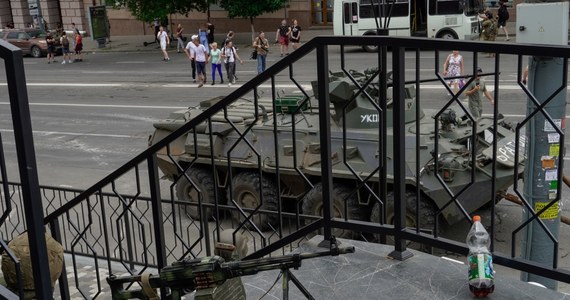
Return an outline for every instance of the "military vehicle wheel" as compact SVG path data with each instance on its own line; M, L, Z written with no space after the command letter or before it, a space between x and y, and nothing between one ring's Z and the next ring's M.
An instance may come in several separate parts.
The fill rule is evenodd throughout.
M419 205L420 213L419 228L428 231L433 231L435 223L436 212L436 208L429 200L422 197ZM415 228L417 223L416 216L416 192L409 190L405 192L406 202L406 214L405 218L406 226L411 228ZM386 212L387 217L386 224L394 224L394 194L391 190L387 195ZM380 220L380 203L375 203L372 210L370 221L378 224ZM412 243L408 243L409 248L430 252L429 247L425 247L421 245L416 245Z
M345 205L348 205L347 209L348 219L357 220L365 220L366 218L364 212L361 208L355 195L351 195L351 189L341 184L333 184L333 216L337 218L345 218ZM314 188L305 195L302 201L302 213L308 215L323 216L322 185L322 183L317 183ZM355 238L359 236L359 233L353 231L340 229L334 229L333 233L336 237L347 238ZM307 224L309 221L305 221Z
M435 222L436 210L434 205L426 199L422 199L420 202L420 222L419 227L428 230L433 230ZM416 212L416 192L411 190L406 192L405 196L406 198L406 214L405 218L407 227L415 227L417 223L415 218ZM393 224L394 216L394 194L391 190L387 195L387 206L386 204L387 218L386 223ZM376 222L377 224L380 220L380 203L375 203L371 215L371 222Z
M176 184L176 193L178 200L191 203L197 204L199 200L200 194L202 194L202 204L215 203L215 185L210 171L200 168L191 168L186 171L189 178L192 180L193 184L184 177L180 178ZM181 205L187 215L196 220L200 220L201 216L198 206L190 205ZM205 214L204 216L206 220L212 216L213 211L210 207L203 210Z
M277 211L278 206L277 193L277 188L274 182L266 176L262 176L261 181L258 173L252 172L242 172L233 177L232 182L232 195L227 198L232 199L242 208L255 209L261 204L260 209L272 211ZM261 230L268 229L270 224L274 224L277 219L277 215L258 214L249 219ZM233 209L231 212L232 217L237 221L244 218L243 217L238 210Z

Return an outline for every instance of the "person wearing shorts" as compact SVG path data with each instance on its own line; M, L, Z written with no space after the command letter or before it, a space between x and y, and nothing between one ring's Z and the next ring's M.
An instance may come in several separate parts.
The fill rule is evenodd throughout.
M287 20L283 19L281 23L281 26L277 29L276 34L275 43L280 42L281 58L284 54L286 55L290 54L288 53L289 37L291 33L291 27L287 24Z
M301 31L301 27L298 25L298 21L295 19L293 20L293 24L291 27L291 32L290 41L294 50L298 48L300 44Z
M68 37L67 36L65 31L64 30L60 39L60 44L62 45L62 49L63 59L62 64L71 63L72 63L70 56L70 42Z
M82 47L83 49L82 37L78 29L76 29L75 34L75 47L74 52L75 50L75 57L74 61L77 62L82 62L83 60Z
M54 58L55 48L55 41L51 33L48 33L46 38L47 50L47 61L49 65L52 61L55 62Z
M504 0L500 1L500 7L498 10L498 24L499 28L502 28L504 32L506 37L505 40L508 41L510 40L508 30L507 32L506 22L508 21L509 17L509 13L507 7L507 1L502 1Z
M166 50L167 46L170 44L170 40L166 31L164 31L164 27L160 25L159 30L159 31L157 35L157 39L159 40L161 49L163 56L163 61L169 61L170 59Z
M206 81L206 74L205 70L208 59L208 52L204 45L200 44L199 39L195 39L192 41L195 45L193 57L196 65L197 76L198 74L199 83L198 87L202 87Z

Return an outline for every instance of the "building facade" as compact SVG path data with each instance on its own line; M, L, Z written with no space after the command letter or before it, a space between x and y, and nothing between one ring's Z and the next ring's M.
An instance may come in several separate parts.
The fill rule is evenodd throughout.
M105 5L105 1L101 0L5 0L0 2L0 23L2 28L13 22L15 28L35 26L38 22L36 17L37 9L35 3L37 3L45 23L49 29L56 29L60 21L66 29L71 27L71 23L75 23L76 27L89 33L89 6ZM332 18L332 0L317 1L313 0L290 0L281 10L258 17L254 20L255 28L266 30L276 28L282 19L298 19L300 24L304 28L314 24L329 25ZM180 23L186 28L198 28L208 20L215 25L217 30L224 32L228 30L243 31L251 30L250 20L238 18L229 20L225 11L217 6L212 4L209 13L190 12L188 16L180 15L169 15L169 21L170 25ZM106 6L112 35L141 35L153 33L152 24L146 24L133 18L127 9L115 9L111 6Z
M49 29L56 29L59 23L63 24L63 28L67 29L71 28L71 23L75 23L78 29L84 31L89 35L89 7L104 5L113 0L0 0L0 23L2 28L12 22L16 28L20 28L32 26L38 22L34 15L38 11L34 4L37 3L46 25ZM254 20L255 30L275 31L282 19L297 19L302 28L308 28L314 26L332 26L333 6L335 0L289 0L285 6L280 10L260 16ZM208 13L191 12L187 16L174 14L169 16L169 26L175 26L180 23L190 32L197 31L199 27L207 21L215 25L217 32L225 32L229 30L240 31L251 31L251 25L249 19L228 19L226 11L212 4ZM151 34L155 31L150 24L136 20L126 8L116 9L111 6L107 6L107 14L112 36L130 35L142 35ZM492 7L497 5L497 1L485 0L486 5ZM511 22L515 20L515 9L511 8ZM521 0L511 1L512 6L523 1Z

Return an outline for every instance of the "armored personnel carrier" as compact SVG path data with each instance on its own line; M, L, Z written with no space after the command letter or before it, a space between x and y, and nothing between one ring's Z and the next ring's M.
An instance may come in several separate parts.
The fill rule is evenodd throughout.
M257 208L274 211L278 209L278 195L284 203L299 204L304 214L319 216L322 212L321 159L318 114L320 107L315 107L317 101L301 94L278 96L274 112L272 103L260 101L257 107L250 101L240 100L213 117L211 126L203 124L171 144L168 155L165 149L158 153L159 167L167 178L175 182L178 200L198 202L198 189L202 194L202 202L235 203L242 208ZM448 109L438 116L436 133L436 110L421 110L417 119L414 87L406 87L405 107L407 207L407 224L415 227L416 196L415 187L420 186L420 227L432 227L438 210L443 209L441 215L449 225L463 219L463 215L450 194L461 192L456 199L468 214L497 199L491 195L493 120L484 118L477 121L475 133L471 122L453 109ZM380 201L372 194L378 190L379 174L379 109L370 99L378 99L379 84L370 79L372 72L364 73L352 72L351 76L364 85L369 98L358 89L354 81L341 73L331 74L329 83L331 112L331 145L333 172L333 209L335 216L358 220L379 221ZM514 164L515 134L502 118L497 129L498 150L495 188L499 192L507 189L515 181ZM220 98L203 101L200 106L174 112L167 119L154 123L155 131L148 141L151 146L209 107ZM388 98L388 111L384 115L387 119L387 181L388 193L386 201L387 223L393 220L393 194L390 190L393 179L392 120L391 102ZM275 219L261 214L254 222L263 229ZM184 177L175 164L184 167L191 165ZM190 217L200 217L196 208L189 210ZM367 188L358 183L366 178ZM416 174L416 163L420 165L420 173ZM416 149L419 149L419 161L416 161ZM233 211L232 215L237 219L240 213ZM419 135L419 144L416 148L416 135ZM215 191L216 186L227 191ZM437 157L434 149L437 140ZM415 126L418 121L420 130Z

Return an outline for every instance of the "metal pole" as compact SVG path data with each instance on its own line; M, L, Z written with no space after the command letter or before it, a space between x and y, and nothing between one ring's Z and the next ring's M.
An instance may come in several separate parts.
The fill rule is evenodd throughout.
M526 150L527 160L525 164L523 196L532 210L523 209L523 222L529 222L522 232L521 245L523 258L545 265L551 265L553 269L558 267L558 243L560 224L560 193L563 164L565 119L567 87L567 59L535 56L529 59L528 72L528 89L532 95L527 102L526 140L528 144ZM568 2L546 1L559 3L545 4L525 4L517 8L517 12L533 14L537 9L561 12L566 21L561 20L556 32L550 32L552 37L561 36L561 40L551 39L546 43L567 45L568 39ZM527 19L518 21L525 26L518 27L521 34L520 41L535 43L544 43L545 34L533 30L535 26L543 26L536 23L528 23ZM520 280L539 283L553 290L557 290L557 281L533 274L522 272ZM530 28L525 32L524 27Z
M332 234L331 226L332 200L332 173L331 148L330 110L326 109L319 109L319 116L320 143L321 157L321 168L323 209L324 241L319 244L320 247L330 247L330 238ZM329 100L328 69L328 47L325 45L319 45L317 48L317 78L319 83L318 88L318 103L320 108L329 107Z
M62 271L58 279L60 294L60 299L67 300L71 298L69 291L69 285L65 263L64 259L63 264ZM50 224L51 234L54 239L59 242L63 245L63 238L61 234L61 231L59 223L59 219L55 218Z
M156 154L155 153L147 159L151 200L152 211L154 231L156 252L157 269L162 270L167 265L167 261L165 244L163 215L161 198L160 193L160 182L159 184L160 177L158 173L158 166ZM160 289L162 298L167 298L167 291L164 287Z
M413 256L411 252L406 249L406 240L402 239L401 233L405 228L406 203L405 194L405 177L406 173L405 156L405 132L404 128L405 120L405 93L404 89L405 75L405 49L398 46L392 46L393 74L393 137L393 155L394 183L393 189L394 193L394 242L395 250L391 252L388 256L398 260L404 260Z
M559 185L563 159L559 159L563 150L562 135L554 128L563 124L566 108L566 89L560 92L546 104L545 110L555 123L553 126L542 112L538 112L530 119L526 129L526 134L528 143L527 156L527 162L524 173L524 196L536 213L545 208L545 212L538 217L544 224L545 228L535 220L528 224L521 240L522 256L526 259L548 265L552 264L556 269L557 261L557 243L553 242L553 237L557 242L559 235L560 222L559 205L560 196ZM529 63L529 89L541 104L551 96L552 92L559 88L564 79L560 78L567 72L562 58L550 58L532 57ZM521 280L537 282L553 290L557 290L557 281L529 273L521 273ZM529 99L527 106L527 116L533 113L538 107ZM527 220L533 216L526 208L523 212L523 220ZM554 202L550 207L546 208L553 200ZM564 130L563 126L558 130Z
M31 261L32 265L35 291L37 299L51 299L52 292L45 235L45 228L43 222L43 207L37 171L28 98L27 93L22 51L4 41L0 41L0 50L11 49L11 56L5 57L5 64L10 102L19 171L22 188L24 211L29 240Z

